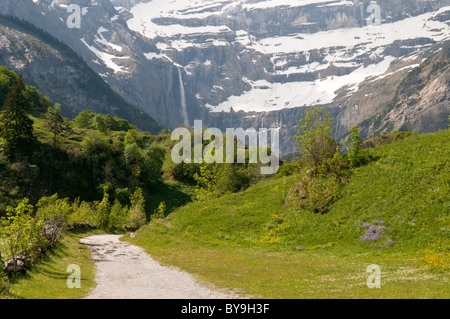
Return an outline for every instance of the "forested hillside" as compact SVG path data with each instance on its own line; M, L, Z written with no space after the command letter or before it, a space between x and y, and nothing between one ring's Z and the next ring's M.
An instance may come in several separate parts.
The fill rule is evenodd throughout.
M42 197L57 193L62 197L67 197L73 200L77 198L88 201L98 200L102 198L104 186L108 186L113 198L121 199L124 205L130 191L141 186L147 194L155 184L161 182L161 170L166 150L156 144L155 136L140 131L123 119L114 116L97 114L90 111L83 112L72 121L63 118L59 113L60 104L54 104L46 97L41 95L34 87L24 84L22 78L12 71L1 66L0 71L0 101L2 105L1 152L0 210L4 211L6 206L15 204L26 196L34 204ZM7 127L12 121L10 108L14 110L20 101L22 121L17 120L13 129L7 134ZM26 122L32 125L25 139L18 127Z

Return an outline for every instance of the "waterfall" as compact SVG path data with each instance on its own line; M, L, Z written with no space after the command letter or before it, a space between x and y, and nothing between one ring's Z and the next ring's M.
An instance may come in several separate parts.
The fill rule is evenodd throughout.
M182 79L181 69L179 67L178 69L179 83L180 87L181 105L181 112L184 122L184 124L188 126L189 124L187 112L186 101L184 86Z

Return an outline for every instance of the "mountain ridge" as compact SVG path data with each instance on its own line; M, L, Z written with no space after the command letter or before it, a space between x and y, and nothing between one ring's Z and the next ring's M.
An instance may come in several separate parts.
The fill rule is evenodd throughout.
M127 119L141 129L157 134L163 127L148 115L125 101L118 93L111 89L98 74L91 69L77 53L52 36L29 23L10 16L0 15L0 58L1 64L22 74L30 84L34 86L53 101L61 104L63 114L71 118L87 108L95 112L112 114Z
M295 134L297 121L309 105L322 105L328 108L336 120L336 138L343 139L351 127L371 118L390 102L399 80L398 76L422 63L412 57L417 54L428 55L428 49L449 39L450 1L354 1L318 0L302 1L231 1L205 0L194 3L184 0L175 0L169 3L157 0L115 0L79 1L86 14L82 16L81 28L69 30L65 24L68 0L38 0L31 2L5 0L8 5L0 8L30 21L47 30L79 52L90 66L129 102L133 104L170 129L186 122L182 111L185 100L188 123L192 126L194 119L202 119L205 125L223 130L229 127L281 129L282 154L291 153L295 148L288 138ZM369 26L367 9L374 4L381 6L380 26ZM380 100L362 101L361 94L377 95L367 90L380 90L383 83L392 85ZM392 77L392 81L377 82L377 78ZM371 82L380 83L378 87L372 86ZM28 10L17 10L24 6ZM58 24L58 31L52 30Z

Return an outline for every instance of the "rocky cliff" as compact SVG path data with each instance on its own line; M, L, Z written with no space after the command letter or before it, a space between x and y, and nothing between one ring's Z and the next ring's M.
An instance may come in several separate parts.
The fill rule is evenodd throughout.
M126 119L142 129L158 134L163 127L147 114L128 103L116 92L111 89L98 74L91 69L74 51L45 32L26 22L8 16L0 16L0 64L5 66L23 75L28 84L35 86L43 95L47 96L54 102L62 104L62 114L68 117L73 117L82 111L88 109L99 113L116 115Z

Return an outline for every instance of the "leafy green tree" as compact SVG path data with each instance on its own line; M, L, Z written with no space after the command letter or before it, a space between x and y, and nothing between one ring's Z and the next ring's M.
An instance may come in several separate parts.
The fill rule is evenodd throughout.
M37 248L42 245L44 245L43 230L44 225L42 221L36 220L32 217L33 211L33 206L29 204L29 200L25 197L15 208L10 206L7 207L7 217L2 219L6 226L0 228L1 236L2 252L6 251L6 257L12 259L16 269L17 263L16 257L21 253L28 255L33 259L36 258L38 253Z
M233 191L232 187L233 185L230 172L231 166L233 164L225 164L211 163L209 164L204 161L200 166L200 173L194 175L197 185L195 190L196 196L196 201L204 201L220 197L224 195Z
M329 159L333 158L337 150L338 145L333 138L332 120L328 111L326 111L325 107L322 108L313 106L308 108L304 117L299 120L299 126L296 137L295 135L297 149L308 167L312 169L312 174L318 174L320 166L324 165Z
M79 113L77 117L74 119L74 123L76 127L80 128L85 129L91 128L91 122L94 117L95 117L95 113L89 110L85 110L85 111Z
M363 140L359 135L359 128L360 127L356 126L351 129L350 134L347 139L346 142L348 146L348 157L349 163L352 168L357 166L358 165L360 161L361 151L361 147Z
M14 80L12 90L7 96L5 102L4 107L0 115L0 136L6 143L8 153L11 158L15 156L17 151L27 146L29 146L34 139L33 130L33 120L28 116L28 112L31 110L31 106L24 95L25 85L21 75L18 78Z
M91 128L95 129L103 133L105 133L108 131L108 127L104 117L100 114L97 114L92 118L91 123Z
M127 134L124 144L125 146L124 155L126 163L131 170L132 185L137 187L143 184L154 183L158 182L161 178L161 172L165 155L164 149L154 144L147 145L132 131L128 132L132 134Z
M17 75L14 71L10 70L3 66L0 66L0 110L4 103L7 96L11 90L12 83L13 83L16 78L17 80Z
M96 204L94 203L82 201L80 204L80 200L78 197L72 204L71 214L68 218L68 223L81 223L85 222L93 224L97 224Z
M109 187L104 185L103 190L103 198L101 202L97 205L97 217L98 221L97 226L100 228L106 229L108 227L109 223L109 217L111 209L111 206L109 198Z

